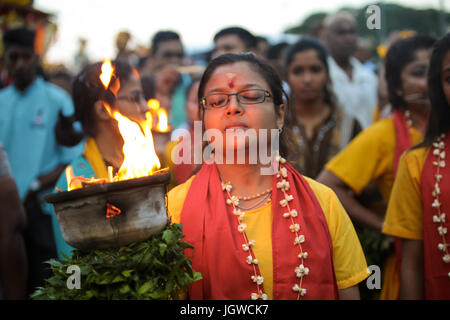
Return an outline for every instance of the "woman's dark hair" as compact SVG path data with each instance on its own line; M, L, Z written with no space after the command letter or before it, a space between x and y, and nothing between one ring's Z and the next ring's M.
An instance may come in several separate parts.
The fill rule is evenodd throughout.
M256 57L253 53L240 53L238 54L225 54L216 58L209 63L200 81L198 93L198 98L200 102L204 95L204 91L209 80L216 69L221 66L244 62L248 64L253 70L261 76L269 86L275 108L276 115L280 113L280 105L285 104L285 113L283 129L280 135L280 155L295 163L296 157L293 151L296 150L296 146L292 129L292 123L289 108L289 98L283 89L281 80L276 71L267 63L261 59ZM204 111L201 106L201 117L203 120Z
M416 35L409 38L399 40L390 47L387 53L385 63L385 75L387 83L389 101L393 109L406 109L406 103L402 96L398 92L401 88L402 85L401 74L405 66L414 60L417 51L424 49L431 49L436 40L434 38L427 35Z
M334 94L332 87L331 79L329 71L328 58L328 53L326 48L318 41L312 38L306 37L300 40L292 45L288 47L285 58L285 68L287 74L289 66L292 62L296 54L302 52L310 50L314 50L316 52L317 56L324 66L328 76L327 82L324 88L324 102L333 107L337 105L337 100Z
M72 90L72 97L75 111L73 116L65 117L60 110L59 119L55 128L56 139L59 144L67 146L73 146L79 143L86 135L91 137L96 135L97 131L97 121L95 113L94 104L102 98L107 100L113 107L114 99L111 100L99 78L101 71L102 62L98 62L87 66L77 75L73 83ZM114 68L114 77L119 79L121 87L125 84L133 73L133 68L127 63L113 60L112 64ZM73 126L76 121L80 122L82 126L82 131L77 131Z
M450 50L450 33L448 33L436 43L431 56L428 74L428 91L431 102L431 109L426 134L422 145L427 146L431 145L434 140L443 133L450 131L450 107L443 91L442 74L443 61L444 57Z

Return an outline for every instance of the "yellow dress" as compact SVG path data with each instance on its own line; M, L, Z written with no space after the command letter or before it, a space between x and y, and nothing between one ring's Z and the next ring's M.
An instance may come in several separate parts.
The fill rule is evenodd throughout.
M397 177L394 185L389 203L385 221L382 232L386 234L402 238L417 240L423 240L423 205L421 195L421 172L429 152L430 148L417 148L405 153L400 160L398 170Z
M375 181L386 203L388 203L394 182L393 166L396 138L393 116L383 119L381 119L365 130L352 140L348 146L326 164L325 168L341 179L344 183L350 187L356 195L360 195L370 182ZM387 260L384 266L384 272L383 287L380 295L380 299L395 299L399 288L399 280L395 270L395 256L391 255ZM420 143L423 139L422 135L416 128L410 128L413 145Z
M394 181L393 170L393 161L396 142L393 118L390 117L385 119L380 120L362 132L351 141L349 145L326 164L325 168L341 179L359 196L371 181L376 181L376 182L384 199L388 202ZM411 128L413 145L420 143L423 138L422 134L415 128Z
M353 286L365 279L370 273L367 268L366 261L358 238L351 222L347 214L332 190L325 186L311 179L305 177L318 200L325 215L328 225L333 245L333 260L334 268L338 289L343 289ZM249 238L254 239L258 245L253 248L256 257L259 261L259 266L261 274L264 278L264 289L270 300L273 298L273 271L272 248L272 236L271 238L273 214L271 205L270 203L262 207L251 211L247 211L243 221L247 224L246 232ZM172 218L172 222L179 223L184 201L194 177L191 177L189 180L171 190L168 194L168 213Z

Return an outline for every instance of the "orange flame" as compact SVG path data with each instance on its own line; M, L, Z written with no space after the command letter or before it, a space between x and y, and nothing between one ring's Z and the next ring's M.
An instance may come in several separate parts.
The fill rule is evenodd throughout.
M112 111L109 105L104 103L105 108L111 117L112 117L118 121L118 127L124 141L123 151L124 155L124 160L117 174L118 180L123 180L147 176L158 170L161 166L159 159L156 154L154 146L153 137L151 132L152 124L152 117L150 112L146 112L146 120L141 121L139 125L125 117L117 111Z
M152 132L151 133L153 119L150 111L146 113L146 119L140 122L139 124L129 119L110 107L107 103L103 101L105 109L111 117L117 120L120 133L124 141L123 149L124 160L120 168L115 176L111 178L112 172L108 169L108 179L94 179L96 178L87 179L83 177L74 177L73 170L70 166L66 168L66 176L68 183L68 191L75 189L94 184L124 180L148 176L160 169L161 165L155 150ZM120 82L118 78L111 82L114 76L114 69L110 60L106 60L102 65L100 78L106 90L111 91L115 96L120 88Z
M123 116L118 112L113 112L113 116L118 122L119 129L124 141L123 151L124 155L124 160L122 165L118 172L119 180L131 179L150 175L161 167L160 161L156 154L152 134L151 132L152 120L151 116L149 112L146 113L146 119L140 123L140 126L136 123Z
M156 111L160 108L160 102L156 99L149 99L147 102L148 107L153 111L157 112Z
M133 75L139 80L141 80L141 78L138 71L134 68L132 70Z
M158 119L157 130L157 131L162 132L169 132L168 117L166 110L163 108L161 108L157 110Z
M106 60L102 65L101 70L102 72L99 77L105 88L106 89L107 89L109 85L114 73L114 69L111 63L111 60Z
M168 124L168 115L166 109L160 106L160 102L156 99L150 99L146 102L148 106L152 112L157 118L156 131L161 132L169 132L170 128Z
M67 166L65 170L66 177L67 183L67 190L70 191L76 189L82 188L86 186L98 184L106 182L106 179L87 178L80 176L74 176L73 169L71 166Z

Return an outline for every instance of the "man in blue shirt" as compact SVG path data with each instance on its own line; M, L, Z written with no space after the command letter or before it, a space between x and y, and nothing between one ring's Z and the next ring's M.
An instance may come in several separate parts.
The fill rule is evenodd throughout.
M174 128L178 127L186 121L185 107L186 99L186 92L187 88L191 82L190 74L180 74L179 67L183 65L185 54L182 42L180 36L176 33L172 31L159 31L153 37L151 43L152 53L147 59L144 66L141 70L143 88L146 99L155 98L159 100L162 106L168 110L169 114L169 124Z
M5 32L3 39L5 54L4 58L5 66L12 78L12 84L0 91L0 141L4 146L10 162L12 174L16 182L20 197L26 210L28 221L28 227L25 234L25 239L29 264L29 276L28 291L33 292L36 286L43 285L43 280L49 276L48 266L41 262L56 256L50 216L48 212L48 205L43 200L43 195L53 190L54 184L64 169L66 164L82 153L82 144L72 148L63 147L58 144L55 137L55 127L60 112L67 116L73 114L73 105L70 96L60 88L43 80L37 73L39 57L34 53L35 32L24 29L13 29Z

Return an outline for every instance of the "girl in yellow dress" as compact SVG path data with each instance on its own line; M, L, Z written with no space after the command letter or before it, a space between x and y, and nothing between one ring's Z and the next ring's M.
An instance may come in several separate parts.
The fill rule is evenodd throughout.
M380 233L383 225L384 216L370 210L359 203L356 198L371 182L375 181L386 204L389 200L399 157L406 149L422 141L430 106L427 91L426 77L432 46L436 40L427 36L418 35L405 39L399 40L390 47L386 57L386 78L388 86L389 99L394 111L393 115L377 122L362 132L342 151L326 164L324 171L320 174L318 181L330 186L336 193L352 219L357 224ZM397 299L399 283L398 278L398 256L391 255L387 260L384 269L384 278L380 299Z
M398 237L402 239L402 262L401 266L400 299L450 299L450 238L448 233L450 228L449 218L450 206L450 167L447 160L450 153L450 33L437 42L432 54L428 76L428 85L432 108L424 142L417 147L413 148L402 156L390 199L383 231L384 233Z

